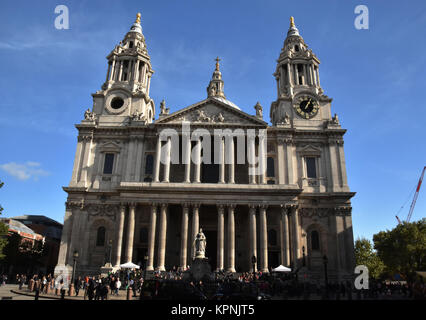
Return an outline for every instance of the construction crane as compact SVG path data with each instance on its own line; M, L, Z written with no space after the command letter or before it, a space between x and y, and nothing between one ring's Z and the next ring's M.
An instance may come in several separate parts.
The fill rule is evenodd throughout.
M417 200L420 188L423 180L424 174L426 170L426 166L425 166L422 171L417 187L415 192L414 197L411 204L409 212L405 221L405 222L409 222L411 218L415 205ZM398 216L396 214L396 219L397 219L399 224L401 224L402 223Z

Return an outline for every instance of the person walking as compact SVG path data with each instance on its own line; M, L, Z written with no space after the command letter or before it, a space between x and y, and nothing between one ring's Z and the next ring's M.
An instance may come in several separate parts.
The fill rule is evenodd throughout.
M115 282L115 295L118 296L119 296L119 290L121 286L121 283L120 278L116 278L118 279Z
M81 277L79 276L78 278L74 280L75 296L78 296L81 286Z

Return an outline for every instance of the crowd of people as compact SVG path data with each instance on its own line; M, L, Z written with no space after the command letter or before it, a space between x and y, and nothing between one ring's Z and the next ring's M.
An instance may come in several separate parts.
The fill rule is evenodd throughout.
M66 295L83 297L88 300L106 300L113 296L131 299L137 297L141 299L153 299L170 298L176 295L180 297L195 297L199 299L249 298L262 299L330 299L334 300L385 299L426 299L426 286L421 277L413 283L399 282L382 282L370 280L369 289L361 290L355 289L351 281L337 283L330 281L326 287L323 281L309 281L294 274L288 273L279 275L275 274L258 272L254 273L244 273L237 275L223 271L217 272L211 277L196 281L180 270L174 268L166 272L155 272L149 275L145 281L144 274L141 270L121 271L103 276L78 276L71 282L61 277L55 278L51 275L16 275L14 282L19 286L19 290L28 290L34 293L36 299L42 294L54 294L64 299ZM0 285L8 283L7 275L0 275Z

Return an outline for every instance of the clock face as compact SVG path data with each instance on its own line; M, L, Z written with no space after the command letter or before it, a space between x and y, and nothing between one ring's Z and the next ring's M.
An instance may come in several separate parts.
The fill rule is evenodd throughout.
M304 96L298 98L294 106L296 111L298 115L302 117L302 118L309 119L315 116L317 113L319 109L319 105L317 101L313 98L308 96Z

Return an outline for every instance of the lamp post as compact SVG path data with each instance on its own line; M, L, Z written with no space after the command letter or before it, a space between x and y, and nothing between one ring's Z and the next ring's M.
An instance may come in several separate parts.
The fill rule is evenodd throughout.
M71 282L69 291L69 295L72 296L73 294L75 274L76 268L76 264L79 254L77 250L75 250L73 254L73 269Z
M323 256L324 270L325 282L326 294L326 298L327 300L329 296L328 293L328 282L327 267L328 259L326 255Z
M146 280L146 274L147 262L149 258L146 254L144 257L144 280Z
M108 245L109 249L109 263L112 267L112 256L111 258L112 252L112 239L110 239L109 242L109 247Z
M303 261L303 267L307 266L306 265L305 252L305 246L302 246Z
M253 275L255 272L255 268L257 260L257 259L255 255L253 255L251 259L252 264L253 268Z

